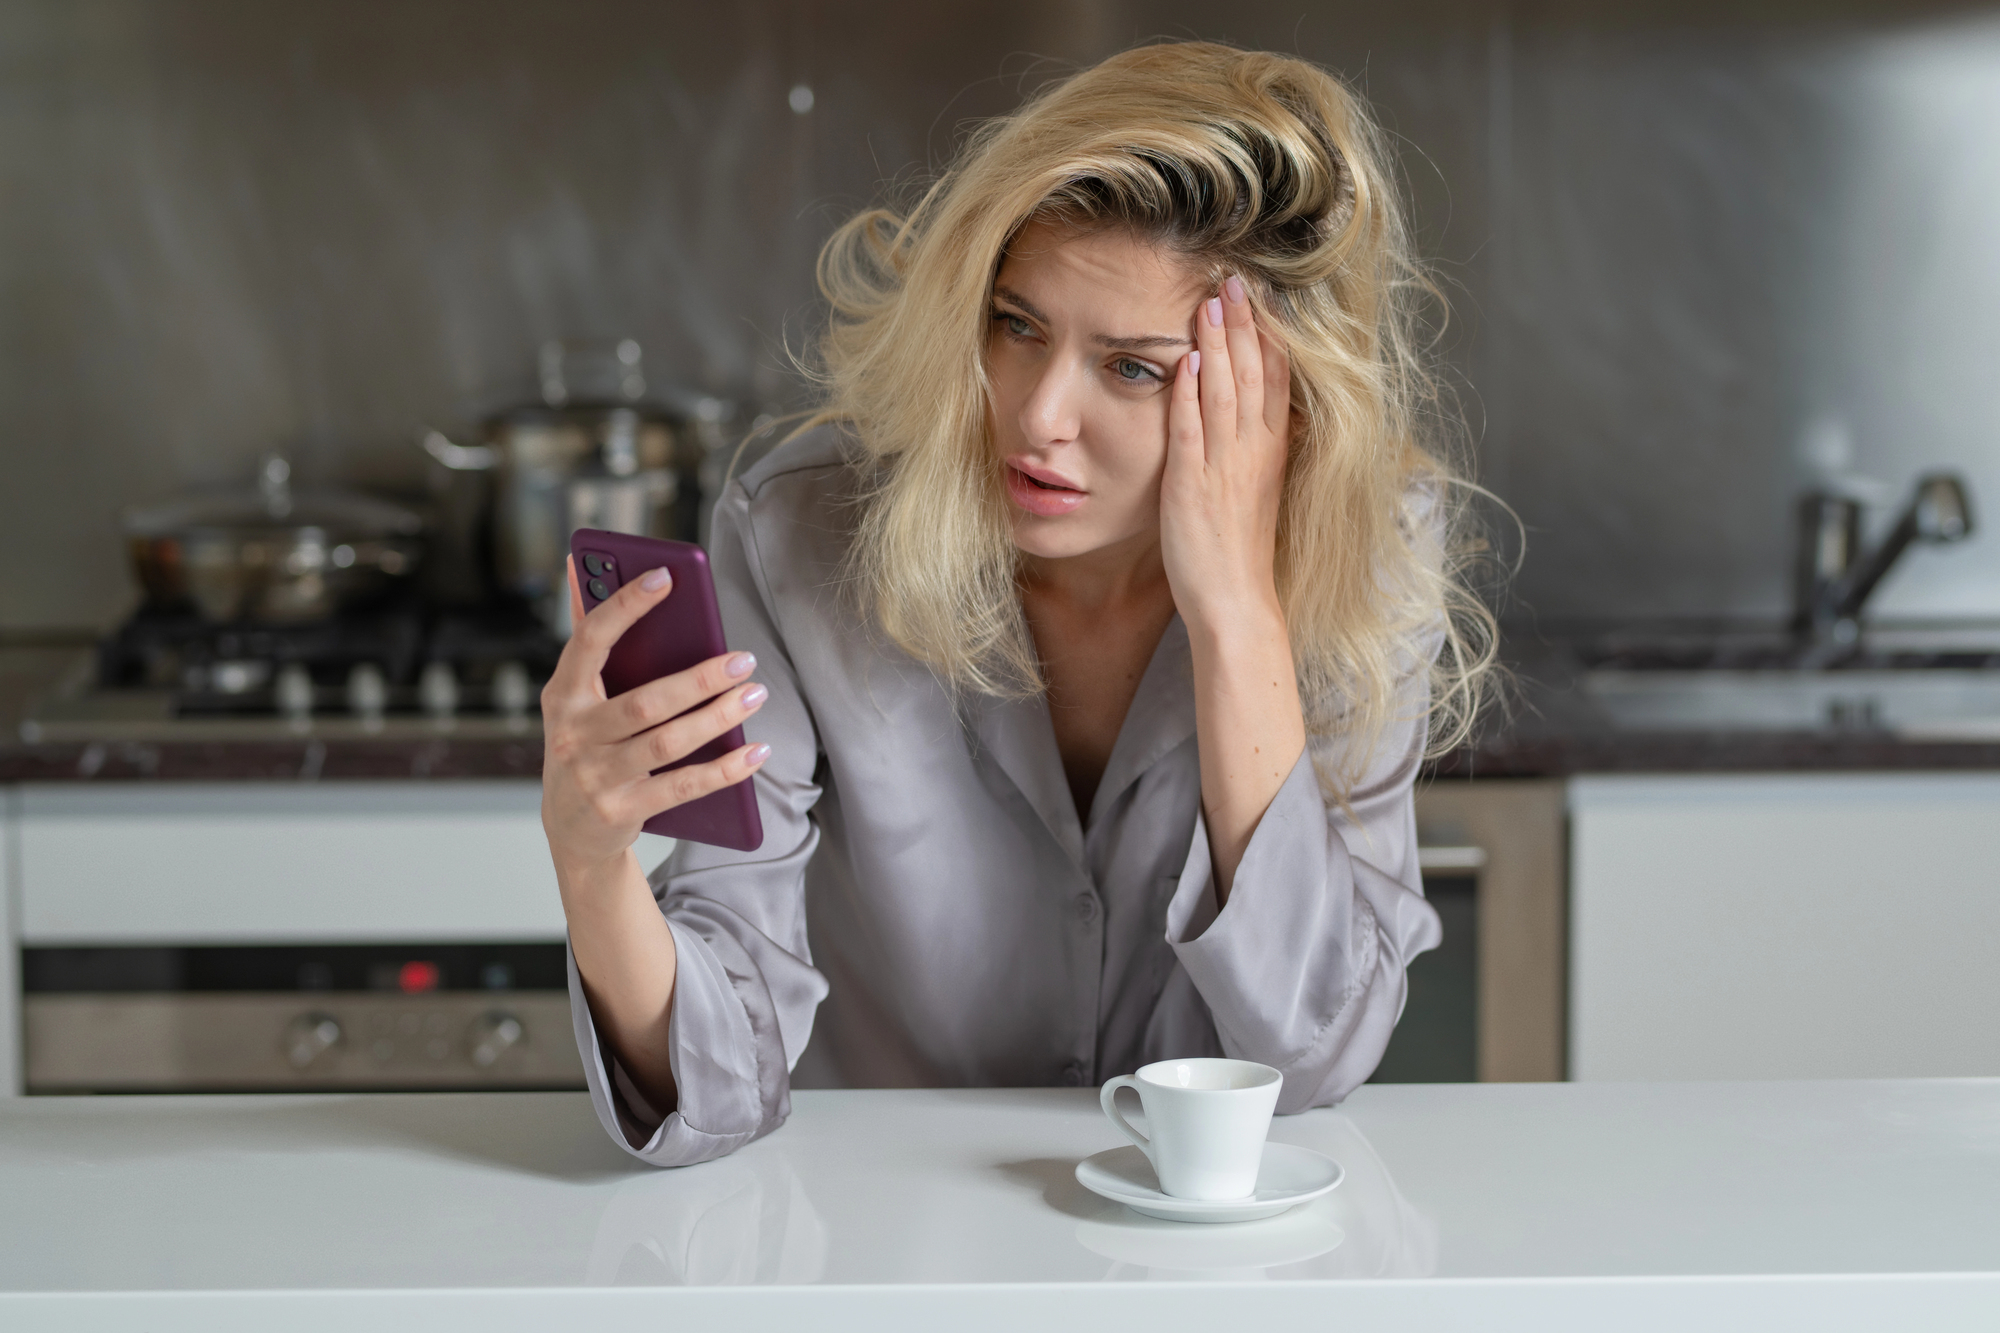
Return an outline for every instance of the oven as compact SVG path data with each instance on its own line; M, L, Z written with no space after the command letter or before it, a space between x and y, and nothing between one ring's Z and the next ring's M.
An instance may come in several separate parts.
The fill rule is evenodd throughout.
M563 914L539 821L539 783L516 779L476 781L26 783L6 793L8 984L0 1002L0 1026L19 1047L0 1060L11 1090L27 1093L582 1088L567 996ZM647 837L641 859L655 864L672 844Z
M1376 1078L1382 1081L1558 1081L1566 1077L1566 865L1565 784L1558 779L1434 779L1420 783L1415 801L1423 884L1444 925L1443 945L1411 961L1407 1004Z

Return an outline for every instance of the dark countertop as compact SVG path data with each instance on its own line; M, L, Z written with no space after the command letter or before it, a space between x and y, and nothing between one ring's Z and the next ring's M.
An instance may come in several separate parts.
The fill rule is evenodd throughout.
M300 738L253 740L140 741L0 743L0 782L168 780L197 781L385 779L538 778L541 769L542 741L538 730L508 739Z
M23 742L19 724L32 702L77 668L79 648L73 645L0 647L0 783L35 781L440 779L535 778L541 770L542 740L537 722L505 735L462 734L407 723L396 734L364 735L338 723L291 736L149 735L120 739ZM1558 656L1542 651L1514 653L1516 690L1506 719L1485 724L1475 742L1432 761L1430 774L1443 778L1547 778L1587 773L1914 770L2000 770L2000 740L1906 740L1886 732L1635 732L1615 730L1581 698L1571 667Z

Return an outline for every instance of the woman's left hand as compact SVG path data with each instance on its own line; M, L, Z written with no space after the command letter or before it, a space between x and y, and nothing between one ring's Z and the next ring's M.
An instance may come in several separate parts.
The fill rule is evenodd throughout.
M1218 296L1203 302L1194 315L1196 350L1183 358L1177 370L1169 413L1167 458L1161 490L1163 560L1178 611L1191 629L1222 630L1246 613L1261 619L1281 615L1275 585L1275 545L1291 424L1288 359L1276 342L1258 328L1243 283L1232 275Z

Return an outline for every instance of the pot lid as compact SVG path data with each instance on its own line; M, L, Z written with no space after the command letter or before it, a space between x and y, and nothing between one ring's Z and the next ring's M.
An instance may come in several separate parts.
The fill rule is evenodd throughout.
M151 538L203 531L240 535L292 533L311 528L353 537L415 536L423 530L423 519L415 511L387 501L340 490L293 491L290 484L290 468L285 459L274 456L263 462L257 490L182 497L156 506L127 511L123 524L129 536Z

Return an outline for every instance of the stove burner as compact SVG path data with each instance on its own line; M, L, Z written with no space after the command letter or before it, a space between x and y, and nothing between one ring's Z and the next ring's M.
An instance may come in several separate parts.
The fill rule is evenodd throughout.
M142 608L98 648L97 687L104 691L163 690L171 694L171 715L178 718L281 717L297 722L315 715L345 714L368 722L402 714L440 719L481 712L523 717L535 704L535 682L548 678L562 649L525 604L499 603L470 610L439 611L410 599L373 606L307 625L212 625L187 612Z

